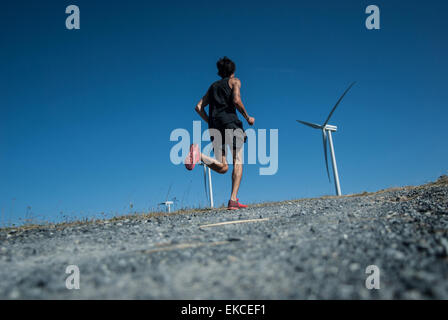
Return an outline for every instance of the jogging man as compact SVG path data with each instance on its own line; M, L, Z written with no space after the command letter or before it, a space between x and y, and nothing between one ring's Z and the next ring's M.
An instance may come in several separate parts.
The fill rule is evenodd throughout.
M241 81L235 77L235 71L236 67L234 62L225 56L217 62L218 75L222 78L212 84L205 95L194 108L204 121L208 123L210 136L213 143L214 159L201 153L198 145L194 144L190 145L190 151L185 160L185 165L188 170L192 170L197 162L202 161L209 167L216 172L223 174L228 171L228 165L226 159L227 145L232 153L233 162L232 187L230 199L228 203L228 210L234 210L247 207L247 205L240 204L237 195L242 178L243 162L242 146L246 140L246 136L243 129L243 125L236 113L237 109L245 119L249 125L254 125L255 119L249 116L243 104L240 93ZM205 107L209 106L209 114L206 113Z

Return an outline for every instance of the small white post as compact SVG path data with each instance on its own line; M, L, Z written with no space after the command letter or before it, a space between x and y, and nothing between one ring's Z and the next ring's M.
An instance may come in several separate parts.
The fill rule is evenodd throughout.
M213 196L212 180L211 175L211 169L208 167L207 166L208 170L209 187L210 203L210 207L212 208L214 207Z
M336 191L337 196L341 196L341 192L339 179L337 165L335 155L332 138L331 130L326 130L328 134L330 149L332 161L334 177L334 179Z

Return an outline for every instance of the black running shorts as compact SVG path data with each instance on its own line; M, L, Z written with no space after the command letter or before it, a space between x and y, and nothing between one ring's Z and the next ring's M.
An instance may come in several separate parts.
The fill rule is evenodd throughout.
M230 150L236 151L240 149L246 141L247 137L244 131L242 123L239 119L238 121L228 123L223 126L219 128L209 128L210 138L213 143L213 148L216 157L217 151L221 151L225 153L227 144L232 149Z

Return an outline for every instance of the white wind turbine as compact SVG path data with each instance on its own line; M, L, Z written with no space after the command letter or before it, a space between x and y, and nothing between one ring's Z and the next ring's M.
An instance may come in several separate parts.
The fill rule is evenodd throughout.
M332 109L326 120L324 124L320 125L299 120L297 121L312 128L322 130L324 152L327 175L330 181L330 177L328 165L327 154L327 135L329 143L333 169L334 181L337 195L340 196L341 192L338 172L335 155L332 138L332 132L337 132L337 126L327 124L328 123L335 110L343 98L355 83L354 81L346 90L339 99L335 105Z
M166 201L158 204L161 205L165 205L167 209L167 212L170 213L171 211L171 205L175 204L174 203L173 201Z
M211 174L211 170L206 164L202 162L200 165L202 165L204 168L204 181L205 193L206 197L209 201L210 205L210 208L214 208L213 195L212 181ZM207 188L207 171L208 173L208 191Z
M165 201L158 204L159 206L161 205L165 205L168 213L172 212L171 211L171 205L172 205L178 200L175 198L174 197L172 201L167 200L172 187L172 183L169 187L166 197L166 199Z

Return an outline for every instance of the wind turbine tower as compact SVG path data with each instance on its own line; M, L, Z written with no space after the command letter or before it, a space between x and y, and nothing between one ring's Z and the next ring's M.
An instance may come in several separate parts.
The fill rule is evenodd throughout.
M205 163L201 163L201 164L204 168L204 180L205 194L207 199L209 200L210 208L214 208L213 193L212 181L211 174L211 170ZM207 177L208 179L208 191L207 188Z

